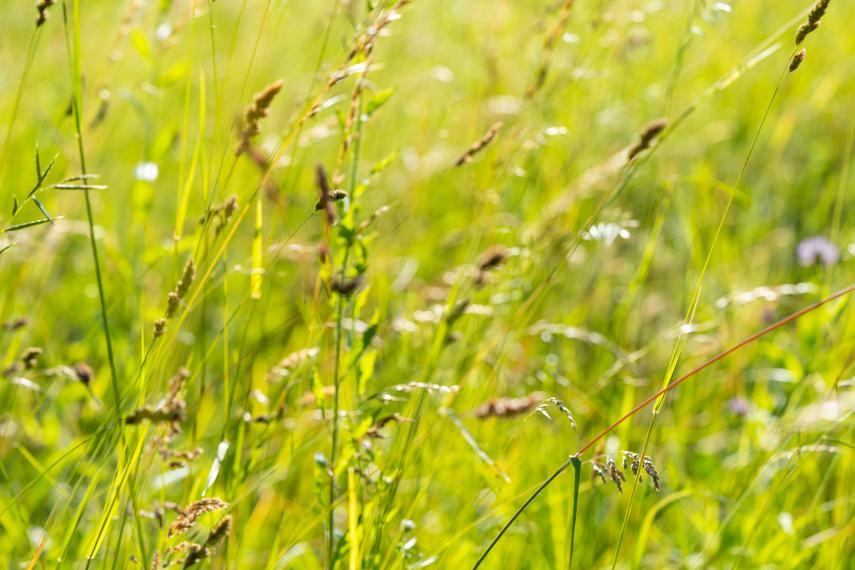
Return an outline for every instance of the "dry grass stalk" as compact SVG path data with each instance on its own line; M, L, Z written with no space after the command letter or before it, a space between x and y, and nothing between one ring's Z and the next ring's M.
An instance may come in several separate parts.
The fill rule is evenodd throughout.
M250 148L251 138L260 133L260 121L269 115L269 109L275 97L281 90L284 85L283 80L279 80L267 86L261 91L255 95L251 104L246 107L243 117L243 124L235 152L238 156L246 151Z
M36 20L36 27L40 27L46 23L48 15L47 12L49 8L55 4L55 0L38 0L36 7L38 14Z
M536 392L519 398L499 398L490 400L484 403L474 411L475 415L481 419L492 417L505 418L509 418L529 412L537 408L539 404L543 401L545 394Z
M491 143L503 125L503 124L500 120L492 125L480 139L471 145L467 151L454 162L455 167L459 167L471 161L474 155L482 151L485 147Z
M628 161L631 161L640 153L650 148L651 144L660 133L667 127L668 121L666 118L659 118L648 124L642 132L637 142L630 147L627 154Z
M172 537L185 532L194 526L199 516L206 513L216 511L228 507L228 504L218 498L204 498L190 504L170 526L167 536Z
M800 45L808 35L818 28L821 20L825 13L831 0L817 0L812 6L809 12L807 21L800 25L796 32L795 41L795 45Z
M574 4L574 0L564 0L558 20L545 38L541 54L541 60L536 73L535 78L530 86L526 89L526 97L530 98L538 92L545 83L549 69L551 57L558 39L562 36L564 30L569 20L571 10Z

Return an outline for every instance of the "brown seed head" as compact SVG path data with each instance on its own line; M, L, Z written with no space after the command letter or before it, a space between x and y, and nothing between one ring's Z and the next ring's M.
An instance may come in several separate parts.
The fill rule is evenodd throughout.
M36 27L41 27L47 20L47 10L55 4L55 0L38 0L36 7L38 12L36 20Z
M468 150L454 162L455 167L459 167L471 161L473 156L480 152L488 145L489 145L503 126L503 123L500 121L493 124L481 138L470 146Z
M631 161L640 153L650 148L651 144L655 139L668 125L668 120L665 118L659 118L648 124L642 132L638 141L628 150L628 160Z
M154 338L158 338L158 337L162 336L165 331L165 327L167 322L167 318L162 318L155 321L154 326Z
M167 307L165 317L167 319L171 318L176 312L180 303L180 296L175 292L173 291L168 294L167 303Z
M195 264L192 258L190 258L185 265L182 276L177 285L175 291L175 292L181 300L185 295L189 289L195 277L196 271Z
M236 149L236 154L240 154L246 151L250 145L250 139L260 132L260 120L269 115L269 108L277 94L280 92L284 84L281 79L265 87L265 88L254 96L253 101L244 111L243 126Z
M211 547L215 547L226 539L230 533L232 528L232 516L228 515L213 527L204 546Z
M796 71L805 59L806 55L806 49L802 48L801 50L794 55L790 63L789 68L790 73Z
M808 35L818 28L821 20L825 13L831 0L816 0L809 11L807 21L800 25L797 31L795 39L795 44L800 45Z
M516 416L534 410L544 398L544 393L536 392L519 398L500 398L489 400L476 409L474 412L476 416L483 419L491 417L508 418Z
M83 362L78 362L73 365L73 369L78 380L84 385L88 386L90 382L94 375L92 368L87 364Z
M216 511L227 507L229 505L218 498L204 498L190 504L179 517L170 526L168 536L171 537L182 533L188 530L194 526L198 517L205 513Z
M36 347L29 347L21 355L20 359L26 369L30 370L36 367L38 358L43 354L43 349Z

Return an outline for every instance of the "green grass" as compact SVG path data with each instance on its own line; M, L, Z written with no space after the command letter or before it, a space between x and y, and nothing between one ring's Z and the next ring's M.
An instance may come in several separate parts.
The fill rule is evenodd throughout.
M36 7L0 5L0 324L0 566L11 568L151 568L156 561L224 568L473 568L715 568L847 568L855 554L853 424L855 354L853 182L855 71L852 3L836 0L804 44L808 57L789 74L795 31L809 13L805 0L718 3L687 0L319 2L262 0L64 1L47 8L48 20L36 28ZM252 97L280 78L285 86L271 101L248 153L234 153ZM833 264L801 264L797 244L817 234L831 240L840 256ZM620 468L623 450L650 457L662 490L644 469ZM627 150L661 116L669 125L629 162ZM228 505L191 517L187 505L213 497ZM624 473L623 493L604 471L609 456ZM477 264L498 250L501 259L482 271ZM323 165L330 192L321 193L317 166Z

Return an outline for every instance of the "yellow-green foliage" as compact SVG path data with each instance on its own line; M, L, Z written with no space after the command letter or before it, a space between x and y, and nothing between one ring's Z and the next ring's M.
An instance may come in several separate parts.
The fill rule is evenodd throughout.
M483 560L482 568L566 568L586 568L849 568L855 555L853 421L855 367L855 299L844 295L742 346L587 444L657 390L772 323L855 283L855 33L855 4L848 0L704 1L682 0L109 0L0 1L0 565L4 568L154 568L169 564L221 568L472 568L513 514L562 464L565 470L542 489Z

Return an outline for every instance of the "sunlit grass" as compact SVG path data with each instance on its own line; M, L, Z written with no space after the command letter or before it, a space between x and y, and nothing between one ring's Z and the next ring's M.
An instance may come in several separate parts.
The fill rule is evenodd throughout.
M760 568L847 568L853 555L852 383L855 376L853 181L853 7L850 3L764 2L620 0L528 2L204 0L64 2L1 6L0 167L0 564L10 567L153 568L169 564L240 568L559 568ZM797 46L793 38L822 15L822 23Z

